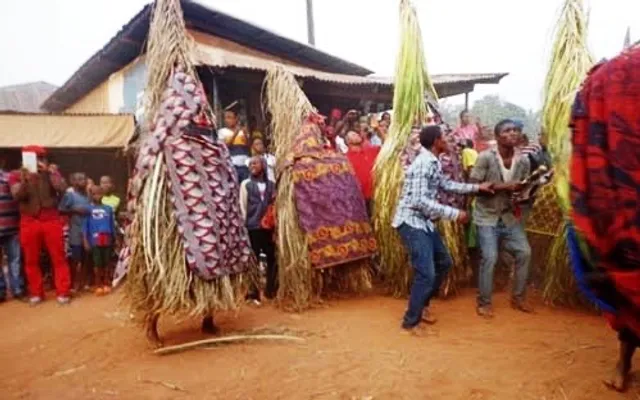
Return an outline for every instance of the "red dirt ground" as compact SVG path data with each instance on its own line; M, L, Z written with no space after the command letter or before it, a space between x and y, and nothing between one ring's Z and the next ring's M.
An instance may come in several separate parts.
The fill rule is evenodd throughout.
M631 390L625 395L608 392L600 382L613 366L617 352L616 337L599 317L566 310L538 307L537 315L524 315L509 309L505 295L497 295L494 321L480 320L473 311L473 293L469 292L452 300L436 302L435 311L440 320L433 337L417 338L401 333L399 323L406 301L377 296L332 302L326 307L299 314L283 313L267 305L259 309L245 308L237 315L219 315L217 321L225 333L262 328L287 329L306 338L306 343L272 342L239 343L163 356L152 355L141 330L130 321L116 294L103 299L85 295L64 309L50 301L34 309L15 301L0 306L3 336L0 342L0 399L290 399L340 400L417 399L559 399L640 399L640 385L637 371ZM179 324L162 319L160 329L168 345L204 338L198 331L199 321L192 320Z

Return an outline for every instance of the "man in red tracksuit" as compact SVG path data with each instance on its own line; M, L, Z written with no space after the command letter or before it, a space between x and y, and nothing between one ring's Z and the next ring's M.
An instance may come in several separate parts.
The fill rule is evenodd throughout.
M27 279L31 306L39 304L44 299L44 292L40 262L41 250L43 243L47 250L53 267L57 300L61 304L68 304L70 300L69 296L70 288L70 270L66 258L63 235L63 222L58 210L58 203L66 188L64 180L55 166L49 164L46 159L46 152L41 146L28 146L23 148L23 152L34 152L38 158L38 173L31 173L25 169L12 173L9 180L12 194L19 204L20 212L20 240L23 251L25 271Z

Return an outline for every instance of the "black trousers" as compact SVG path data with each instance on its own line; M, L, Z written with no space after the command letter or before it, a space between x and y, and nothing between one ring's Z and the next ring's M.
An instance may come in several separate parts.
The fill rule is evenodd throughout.
M250 229L248 232L253 251L258 258L261 252L266 255L266 281L265 296L270 299L274 298L276 296L278 287L278 271L275 254L275 244L273 238L273 231L264 229ZM250 298L259 300L260 297L260 293L258 288L254 286L251 290L248 297Z
M634 332L630 329L628 328L624 328L619 331L618 336L619 340L622 341L629 343L633 346L638 347L640 347L640 337L636 336Z

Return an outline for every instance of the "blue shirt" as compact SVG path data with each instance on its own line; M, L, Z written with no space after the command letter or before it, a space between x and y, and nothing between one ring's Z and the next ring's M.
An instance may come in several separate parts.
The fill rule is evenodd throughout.
M92 248L96 246L96 241L100 235L109 236L109 243L104 245L109 246L113 245L113 239L115 235L115 229L113 209L109 206L105 205L89 205L89 213L85 219L82 230L84 236Z
M82 210L86 210L89 208L90 204L88 197L76 191L69 191L65 193L59 206L59 210L63 213L67 214L72 213L69 222L69 244L73 246L82 246L82 227L86 216L73 211Z
M478 191L478 185L461 183L450 180L444 176L440 162L436 156L430 151L422 148L419 154L407 170L400 198L392 224L393 227L398 228L404 223L414 228L429 232L435 229L433 221L441 218L448 219L457 219L460 210L437 202L437 196L440 189L454 193L463 194L474 193Z

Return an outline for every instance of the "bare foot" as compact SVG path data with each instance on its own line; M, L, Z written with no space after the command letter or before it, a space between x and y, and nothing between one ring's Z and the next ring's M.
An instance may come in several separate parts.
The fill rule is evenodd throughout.
M628 371L625 371L623 367L619 364L615 369L610 379L604 381L604 383L609 389L614 390L618 392L626 392L628 385L630 376Z
M146 326L146 335L149 342L154 348L159 348L163 346L163 343L159 336L158 331L158 326L157 328L159 316L157 315L155 316L149 317Z
M212 335L216 335L219 334L220 330L215 324L213 319L214 318L210 316L208 317L203 318L202 323L201 329L203 333Z

